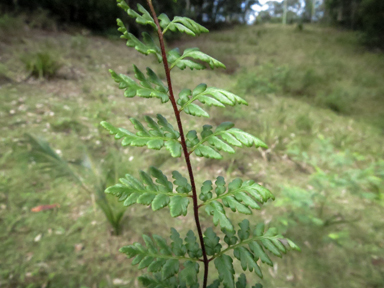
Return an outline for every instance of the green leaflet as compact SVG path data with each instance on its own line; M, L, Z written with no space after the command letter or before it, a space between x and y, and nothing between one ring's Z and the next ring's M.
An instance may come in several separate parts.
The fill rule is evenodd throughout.
M212 201L207 205L205 207L205 211L206 211L208 215L213 215L213 222L215 226L220 225L222 229L225 229L229 231L233 231L233 226L230 221L227 217L225 213L225 211L222 204L217 201Z
M273 263L269 257L265 252L261 246L261 245L255 241L248 244L250 249L254 254L257 257L264 263L268 264L269 266L273 266Z
M208 288L219 288L220 286L221 280L216 280L211 284L206 287Z
M189 35L194 36L198 35L202 33L209 33L208 29L197 23L191 19L186 17L182 17L176 16L171 22L170 20L166 14L161 14L158 18L160 21L160 25L163 29L163 35L169 30L173 32L179 31L180 32L185 33Z
M177 284L173 283L173 285L172 286L172 282L176 282L178 283L178 280L177 280L173 277L169 279L163 280L161 279L161 275L157 274L156 276L155 274L155 278L153 278L147 275L143 275L138 277L138 279L143 286L149 288L177 288L178 286Z
M207 255L212 256L219 253L221 250L222 246L220 243L220 239L213 230L212 228L207 228L205 232L204 233L204 238L203 238L206 251Z
M246 285L247 283L245 274L242 273L239 277L237 282L236 283L236 288L246 288Z
M276 228L271 228L264 232L264 224L260 224L251 229L249 221L245 219L238 224L240 228L237 232L237 238L234 232L227 229L222 229L225 235L224 241L229 245L225 250L221 249L214 257L218 259L227 253L228 251L233 250L235 258L239 260L243 270L255 271L255 273L262 279L262 272L257 262L259 259L264 263L273 266L273 264L269 257L265 252L264 249L266 249L276 256L281 257L281 252L285 253L286 249L280 240L284 241L284 243L292 241L278 234ZM291 248L299 251L298 247L294 245L297 248ZM216 243L220 243L218 239ZM254 233L251 233L252 229ZM289 244L290 247L293 247Z
M176 48L170 51L169 50L167 57L170 68L172 70L175 66L182 70L188 67L192 70L194 69L199 70L205 69L205 66L201 64L185 58L190 58L204 62L208 63L211 69L218 68L226 68L224 64L210 56L200 51L199 48L191 48L184 50L183 54L181 55L179 50L180 49Z
M146 277L143 279L144 283L152 283L161 282L172 277L179 272L181 260L185 260L184 269L180 274L180 278L187 283L190 283L197 278L197 274L200 266L197 264L198 258L190 258L184 257L186 253L190 254L188 248L188 244L185 245L176 230L172 227L171 234L171 238L173 241L169 246L165 239L157 235L153 235L153 239L146 235L143 235L144 245L137 243L127 246L121 248L120 251L128 256L128 258L134 258L132 265L138 265L138 269L142 269L147 268L148 272L158 272L162 275L155 274L155 279ZM171 284L169 281L165 283ZM192 231L188 233L193 233Z
M182 215L185 216L187 215L187 208L189 204L189 199L181 196L175 196L171 199L170 206L170 212L172 217L177 217Z
M259 267L256 262L259 259L253 255L247 248L243 247L238 247L234 249L234 256L241 262L241 266L244 271L248 269L251 273L254 269L257 275L262 279L263 275Z
M217 159L221 159L222 157L218 151L222 151L233 154L235 152L231 145L240 147L244 146L251 147L253 146L267 148L267 145L259 139L248 133L236 128L233 128L234 124L230 122L224 122L218 126L213 133L211 125L204 125L201 134L201 140L199 139L195 130L189 131L186 138L187 145L190 149L190 151L195 153L196 156Z
M172 276L178 273L180 264L178 259L168 259L165 263L162 269L162 279L167 279Z
M239 277L237 282L236 283L236 288L247 288L247 282L245 274L242 273ZM261 284L257 283L256 285L252 286L252 288L263 288L263 286Z
M115 82L119 84L119 88L124 90L124 97L131 98L137 96L145 98L159 98L163 104L169 101L168 90L167 86L163 83L157 75L149 68L147 68L147 77L136 67L138 66L133 65L135 73L135 78L140 81L138 83L128 76L123 74L118 74L110 69L109 71L111 75Z
M219 278L223 283L225 288L234 288L234 277L235 271L232 263L233 261L231 257L227 255L221 255L221 256L215 259L214 262L216 268L219 274Z
M142 171L140 172L141 180L140 180L126 173L125 177L120 179L120 183L113 186L108 187L105 192L113 195L117 197L120 202L124 201L124 206L130 206L134 204L150 205L154 211L161 209L169 205L171 217L175 217L187 214L187 208L190 202L189 197L190 187L189 183L185 183L187 180L174 170L173 174L174 182L177 187L176 190L179 193L174 193L173 189L173 185L161 171L154 167L149 167L150 175ZM157 180L154 183L152 177Z
M178 139L180 135L162 115L158 114L156 123L150 116L145 116L145 120L150 129L146 129L136 118L129 118L137 132L134 134L122 128L117 128L105 121L101 122L101 125L111 133L109 134L115 135L115 139L122 139L122 146L134 146L141 147L146 146L150 149L160 150L164 145L169 152L170 152L172 157L181 157L181 145Z
M132 9L128 9L127 12L129 16L136 19L136 22L142 25L149 25L153 27L155 29L157 29L157 27L154 21L154 20L150 14L142 5L138 4L137 3L138 11L142 13L142 15L138 14L137 12Z
M121 8L125 11L126 11L126 13L129 8L128 4L123 0L117 0L117 4L118 2L117 6Z
M171 235L170 237L173 241L171 245L173 253L178 256L184 256L186 252L186 247L187 246L183 245L183 241L180 237L180 234L173 228L171 228Z
M184 268L179 274L180 284L183 284L187 286L185 287L190 287L197 284L198 286L198 279L197 275L199 271L199 264L195 262L189 261L188 261L184 263Z
M192 91L189 89L183 89L179 94L179 99L177 100L177 104L182 107L179 109L187 114L200 117L209 117L208 113L200 107L192 102L198 101L208 106L225 107L225 105L233 106L237 104L241 104L248 105L246 101L240 97L234 94L224 90L213 87L208 88L206 84L200 84Z
M192 188L187 179L181 175L178 171L173 171L172 173L172 177L175 179L174 184L178 186L175 190L179 193L188 193L192 191Z
M173 140L165 142L165 146L169 152L170 152L172 157L180 157L181 155L182 147L179 141L175 140Z
M198 243L197 244L197 239L194 234L192 230L189 230L186 236L185 240L186 244L185 243L188 253L188 255L192 258L198 258L202 257L202 251Z
M192 283L194 284L188 285L186 283L187 279L191 279L190 275L194 272L190 270L192 266L188 265L188 267L181 271L180 272L180 277L173 276L167 279L163 280L162 279L161 273L155 273L153 278L147 275L139 276L138 279L143 286L149 288L199 288L199 286L198 282ZM188 271L185 272L183 271L188 268ZM195 265L197 265L196 262Z
M122 33L123 35L119 38L126 39L127 41L126 45L129 47L133 47L139 52L145 55L154 54L155 54L159 63L162 62L162 57L160 47L156 45L152 37L148 33L144 32L142 33L143 43L132 34L128 32L124 24L121 19L117 19L117 25L119 26L118 31Z
M267 189L251 180L243 181L238 177L228 184L228 190L223 177L219 176L215 182L216 186L214 190L216 194L215 198L212 193L213 187L212 183L209 179L203 183L199 197L200 200L205 201L201 205L206 207L206 212L209 214L214 216L214 225L220 224L221 228L226 228L230 231L234 231L230 224L223 218L227 218L224 207L228 207L234 212L238 211L243 214L252 214L251 209L260 209L258 202L262 204L266 202L270 199L274 199L273 194Z

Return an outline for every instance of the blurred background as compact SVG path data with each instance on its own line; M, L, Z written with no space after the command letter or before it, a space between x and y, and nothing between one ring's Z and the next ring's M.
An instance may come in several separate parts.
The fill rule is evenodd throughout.
M158 13L165 12L171 18L176 15L191 17L210 29L211 33L194 39L178 34L167 34L167 48L198 47L227 65L227 70L172 71L176 91L203 83L232 91L250 102L249 107L209 108L210 120L182 115L187 130L198 129L204 124L217 125L225 121L235 122L236 126L259 137L269 145L268 150L238 149L236 155L226 155L223 161L192 159L198 185L221 174L228 181L237 177L259 181L276 195L276 199L248 218L253 223L263 222L277 227L281 233L295 241L302 249L301 253L290 253L271 267L262 265L264 287L313 287L384 288L384 58L384 0L288 0L284 1L212 0L154 0ZM104 120L132 131L128 117L143 118L161 113L174 124L171 107L149 99L125 98L108 73L109 68L133 77L133 63L142 70L149 66L165 81L164 71L153 56L145 56L126 46L116 30L116 17L121 18L131 32L139 37L146 27L140 27L110 0L1 0L0 10L0 287L140 287L135 278L140 274L117 249L141 239L143 233L168 236L170 227L175 227L183 233L195 225L191 216L172 219L166 209L155 213L146 207L136 205L126 210L112 198L104 194L105 188L127 173L137 176L139 170L154 165L168 175L175 169L187 175L183 160L170 158L165 150L158 151L122 146L98 125ZM211 219L202 213L204 228L211 224ZM245 215L230 214L235 224ZM129 0L132 7L145 1ZM251 283L258 281L256 275L249 275Z

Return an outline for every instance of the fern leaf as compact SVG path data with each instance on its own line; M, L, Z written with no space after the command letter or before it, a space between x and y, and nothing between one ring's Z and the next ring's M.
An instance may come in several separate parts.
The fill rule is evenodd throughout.
M129 5L123 0L117 0L117 6L121 8L122 8L126 13L129 8Z
M186 285L186 287L199 287L198 284L198 278L197 276L199 272L199 264L195 262L190 261L186 261L183 265L184 269L179 272L179 277L181 286L182 285Z
M236 283L236 288L246 288L247 282L245 274L242 273L239 277L237 282Z
M206 251L207 255L212 256L216 255L216 254L220 253L222 246L220 243L220 239L213 230L213 229L209 227L206 230L204 233L204 238L203 238Z
M165 239L157 235L153 235L153 239L146 235L142 235L145 245L139 243L135 243L121 248L120 251L128 256L128 258L134 258L132 264L138 266L138 269L143 269L147 268L147 271L155 273L159 272L161 276L156 278L156 281L163 281L169 279L179 273L180 267L180 261L186 261L184 267L187 271L181 271L180 277L186 282L191 283L197 276L199 265L195 263L200 260L197 258L191 258L185 257L186 253L190 254L187 248L177 231L173 227L171 230L171 238L172 240L171 245L168 245ZM148 280L150 284L152 282L147 279L143 279L144 281ZM154 274L158 277L159 274Z
M221 283L221 280L216 280L211 284L206 287L208 288L219 288Z
M187 115L188 114L195 116L209 117L208 113L202 109L202 108L192 102L198 101L208 106L225 107L225 105L233 106L237 104L241 104L248 105L246 101L240 97L234 94L224 90L213 87L208 88L206 84L200 84L192 91L189 89L183 89L179 94L179 98L176 103L180 106L180 111L184 111Z
M224 209L222 204L220 202L216 201L211 201L210 203L206 205L205 211L206 211L208 215L212 215L213 217L213 222L215 226L220 225L222 229L226 229L229 231L233 231L233 226L230 221L227 217Z
M150 116L145 116L145 119L150 129L146 129L141 122L134 118L129 118L137 132L135 134L122 128L117 128L105 121L101 122L101 125L111 133L109 134L115 135L115 139L122 139L122 146L134 146L141 147L146 146L150 149L160 150L164 145L169 152L170 152L172 157L181 157L181 145L178 140L179 134L172 126L162 115L158 114L157 117L157 123Z
M230 145L240 147L244 146L251 147L253 146L267 148L267 145L259 139L252 135L237 128L233 128L234 124L230 122L224 122L218 126L213 133L211 125L204 125L201 134L201 140L199 139L195 130L189 131L187 134L187 145L190 149L190 153L194 152L196 156L217 159L221 159L222 157L218 151L223 151L229 153L234 153L234 149Z
M202 257L202 251L198 243L197 244L197 239L192 230L189 230L186 236L185 240L186 244L185 244L187 249L188 255L192 258L198 258Z
M199 197L200 200L205 201L201 206L208 205L213 202L217 202L220 200L225 207L229 207L233 212L237 211L244 214L252 214L250 209L260 209L258 202L262 204L271 199L275 199L272 193L267 189L251 180L243 181L238 178L229 183L227 192L225 185L217 185L219 181L225 181L221 176L218 176L216 183L216 197L213 197L212 189L213 189L212 183L209 179L203 183Z
M163 104L169 101L168 89L155 73L149 68L147 68L147 79L144 75L134 64L135 77L141 82L138 83L128 76L123 74L118 74L114 71L110 69L109 71L111 75L115 82L119 84L119 88L124 90L124 97L131 98L137 96L145 98L159 98Z
M190 195L189 196L190 189L185 188L186 184L181 179L185 179L178 172L174 171L174 176L177 194L173 190L173 185L161 171L154 167L150 167L150 175L149 175L143 171L140 172L141 180L142 181L126 173L125 177L120 179L120 183L113 186L108 187L105 192L112 195L116 196L120 202L124 201L124 206L130 206L134 204L150 205L154 211L170 206L170 213L172 217L176 217L182 215L186 216ZM157 180L154 183L152 177ZM183 186L179 186L181 181Z
M185 17L181 17L177 16L171 21L170 20L166 14L162 14L158 17L160 21L160 25L163 29L163 34L164 34L169 30L173 32L179 31L180 32L185 33L192 36L200 35L202 33L206 33L210 32L206 28L189 18Z
M216 268L219 274L219 278L223 283L225 288L233 288L235 287L234 278L235 271L232 263L233 261L231 257L227 255L221 255L221 256L215 259L214 262Z
M248 270L247 269L252 273L254 269L256 271L255 272L260 278L264 278L259 266L256 264L257 258L255 259L253 255L247 248L243 247L238 247L234 249L234 256L241 262L241 266L244 271Z
M117 19L117 25L119 26L118 31L122 33L121 37L119 38L126 39L127 41L126 45L129 47L133 47L135 49L139 52L145 55L153 54L156 56L159 63L162 62L162 57L160 47L156 45L152 37L148 33L144 32L143 31L142 36L143 42L138 39L132 34L128 32L124 24L121 19Z
M210 56L200 51L199 48L189 48L185 50L181 56L179 49L176 48L168 52L167 58L170 65L170 69L177 67L182 70L188 67L192 70L194 69L199 70L205 69L205 66L199 63L193 61L185 58L192 58L192 59L208 63L211 69L218 68L226 68L224 64Z
M142 25L149 25L153 27L155 29L157 29L157 27L154 21L154 20L150 14L142 5L138 4L137 3L138 11L141 12L141 15L132 9L127 8L127 12L129 16L136 19L136 22Z
M264 224L259 224L252 230L248 221L246 219L239 223L240 228L237 232L237 236L235 236L235 232L225 229L221 229L226 235L224 239L228 246L226 249L222 250L215 254L214 258L221 258L226 252L233 251L235 258L239 260L243 270L255 271L255 272L261 279L263 276L261 270L257 261L260 259L262 263L265 263L273 267L273 263L265 251L265 248L267 250L276 256L280 257L286 252L286 248L282 243L292 242L291 241L278 234L276 228L271 228L265 233ZM296 248L291 248L295 250L299 250L298 247L294 245ZM244 284L244 278L242 281ZM290 247L293 247L289 244Z
M169 279L163 280L161 279L161 275L155 275L158 276L154 278L147 275L141 275L143 276L139 276L138 279L143 286L149 288L176 288L179 286L175 284L173 285L171 284L173 279L173 277Z

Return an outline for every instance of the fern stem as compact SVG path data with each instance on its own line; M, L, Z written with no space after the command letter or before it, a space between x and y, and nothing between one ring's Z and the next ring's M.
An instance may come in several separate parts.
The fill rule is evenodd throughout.
M207 288L208 272L208 268L209 262L204 244L203 235L199 218L197 194L193 171L190 159L190 154L187 147L182 124L179 111L175 100L171 79L170 71L167 59L163 35L158 19L151 0L147 0L151 13L156 25L162 54L164 68L167 80L168 87L170 96L170 100L172 104L178 127L181 139L181 143L188 171L192 189L193 208L194 212L194 217L202 251L203 253L204 273L203 288Z

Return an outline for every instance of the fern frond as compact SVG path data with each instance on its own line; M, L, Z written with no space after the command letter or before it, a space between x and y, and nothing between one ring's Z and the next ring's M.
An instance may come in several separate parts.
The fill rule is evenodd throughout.
M177 67L182 70L188 67L192 70L194 69L199 70L205 69L205 66L199 63L193 61L185 58L189 58L197 60L208 63L211 69L218 68L226 68L226 66L222 63L216 59L200 51L199 48L189 48L185 50L181 56L179 49L176 48L170 51L169 51L167 56L168 62L170 66L170 69Z
M132 34L128 32L124 24L121 19L117 19L117 25L119 26L118 31L122 33L123 35L122 34L120 38L125 39L127 40L126 44L128 47L132 47L134 48L139 52L145 55L154 54L155 54L159 63L162 62L162 56L160 46L156 45L152 37L148 33L144 32L142 33L143 43Z
M129 118L137 131L136 134L130 132L122 128L117 128L105 121L100 124L118 139L122 139L122 146L134 146L141 147L146 146L150 149L160 150L163 146L169 151L172 157L180 157L182 147L178 139L180 135L162 115L158 114L157 117L157 124L150 116L145 116L145 119L150 129L146 129L136 118Z
M171 21L167 15L163 13L158 18L160 21L160 25L163 29L163 35L169 30L173 32L179 31L179 32L188 34L189 35L194 36L199 35L202 33L207 33L210 31L204 27L191 19L186 17L181 17L177 16Z
M222 159L222 155L217 151L224 151L232 154L236 152L230 145L240 147L244 145L248 147L253 147L251 146L267 148L267 145L259 139L246 132L242 131L241 129L233 128L234 124L230 122L224 122L218 126L213 133L211 125L204 125L201 134L201 140L199 139L195 130L189 131L186 136L187 140L187 145L190 149L190 153L194 152L196 156L217 159Z
M205 201L199 207L205 206L206 213L213 216L214 225L220 225L222 229L226 229L228 231L233 231L233 227L226 214L224 207L230 208L234 212L238 211L240 213L248 215L252 214L252 209L261 209L258 203L262 204L266 202L270 199L274 200L275 199L272 193L267 189L251 180L245 181L243 182L241 179L237 178L230 182L227 189L224 177L220 176L215 180L216 187L214 190L216 194L215 198L212 193L213 187L212 183L209 179L203 183L199 197L200 200Z
M141 15L132 9L128 8L127 11L128 15L133 18L135 18L136 22L142 25L148 25L152 26L156 31L157 27L154 21L154 20L150 14L141 4L137 4L137 8L140 13L141 11Z
M189 246L185 244L176 230L172 227L171 232L172 245L168 245L165 239L157 235L153 235L153 239L146 235L143 235L144 245L137 243L127 246L121 248L120 251L128 256L128 258L134 258L132 265L138 265L138 269L142 269L147 268L147 272L155 273L160 272L162 277L155 281L163 281L169 279L179 273L180 267L180 261L184 261L183 265L184 269L180 272L179 276L181 280L190 283L197 279L197 274L199 270L199 266L196 262L202 261L198 258L189 258L186 254L190 255L196 253L196 251L190 251ZM201 255L200 251L197 255ZM191 230L189 234L193 233ZM149 283L151 283L148 278Z
M161 209L165 207L169 206L171 216L174 217L187 214L187 210L190 200L191 186L182 175L175 170L172 174L174 179L174 183L177 187L176 189L177 193L174 193L173 189L174 189L172 182L168 181L167 177L158 169L154 167L149 168L150 175L143 171L140 171L141 181L131 175L126 174L125 177L120 179L120 183L107 188L105 192L113 195L117 197L119 201L124 201L124 206L130 206L134 204L150 205L154 211ZM156 179L155 184L152 179L151 176Z
M187 114L200 117L209 117L208 113L202 109L202 108L192 102L198 101L208 106L225 107L225 105L233 106L237 104L241 104L248 105L248 104L245 100L238 96L225 90L212 87L207 88L207 84L200 84L192 91L189 89L183 89L179 94L179 98L176 103L180 106L180 111L183 111Z
M147 68L147 77L136 67L138 66L133 65L135 73L135 78L139 80L139 84L127 75L122 74L118 74L114 71L110 69L109 71L111 75L115 82L119 84L119 88L124 90L124 97L131 98L137 96L145 98L160 98L162 103L169 102L168 89L156 74L149 68Z
M231 260L233 259L225 253L233 250L234 257L239 260L243 270L255 271L255 272L260 278L264 277L257 262L260 259L262 263L272 266L274 265L265 250L267 250L276 256L280 257L287 252L287 248L300 251L300 248L290 240L278 234L276 228L269 228L266 232L263 223L259 224L252 230L250 226L249 221L246 219L239 223L239 229L236 236L234 231L222 230L226 234L224 241L228 244L227 248L214 255L215 265L218 270L226 271L226 275L222 275L220 279L231 284L225 287L234 287L233 273ZM230 279L228 275L232 275Z

